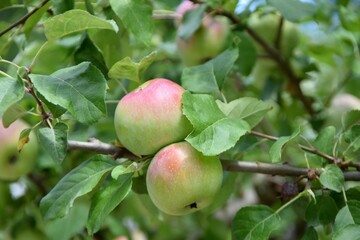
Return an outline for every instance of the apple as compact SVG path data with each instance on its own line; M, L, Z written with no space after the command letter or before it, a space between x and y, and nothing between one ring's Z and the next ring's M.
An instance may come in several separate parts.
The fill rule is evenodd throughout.
M183 140L192 130L192 126L185 116L183 115L181 102L182 94L186 91L181 86L169 80L162 78L157 78L146 82L122 98L119 102L115 112L114 120L116 133L122 145L136 155L147 155L154 154L163 147L172 143Z
M215 16L206 15L203 19L201 24L199 28L189 39L185 40L177 36L177 47L179 55L183 62L187 66L191 66L201 64L213 58L223 51L227 46L229 42L230 32L230 25L229 20L222 16ZM198 7L198 4L194 4L190 1L183 1L177 9L177 13L182 17L188 10ZM181 25L181 19L179 24Z
M13 122L7 129L3 126L1 120L0 122L0 179L3 180L12 181L16 180L20 177L28 173L32 170L37 158L38 148L38 144L33 134L30 134L29 138L29 142L25 144L21 152L18 152L17 147L21 131L29 127L29 125L24 122L20 120Z
M175 143L165 147L156 154L150 164L147 173L146 181L148 193L155 206L165 213L171 215L182 215L189 214L209 206L212 202L221 186L222 182L223 174L221 162L217 156L205 156L194 148L188 143L184 142Z
M248 20L248 26L260 37L268 44L275 49L275 43L279 26L281 20L281 16L277 13L268 13L254 12ZM263 87L265 81L270 75L276 78L282 79L278 64L272 59L265 57L269 54L263 49L263 47L254 40L253 42L258 55L264 57L259 57L256 62L251 73L252 80L255 85L261 88ZM289 59L293 54L294 49L299 43L300 34L295 24L288 21L284 19L283 21L281 35L279 50L281 55L286 59Z
M257 35L267 42L270 46L275 47L275 43L277 36L278 31L281 18L280 14L274 13L264 13L256 12L250 16L248 22L248 26L257 33ZM286 58L290 58L295 48L299 43L300 36L299 31L294 23L288 21L284 19L283 21L281 34L280 45L280 51L282 55ZM254 41L258 54L266 54L265 50L258 43Z

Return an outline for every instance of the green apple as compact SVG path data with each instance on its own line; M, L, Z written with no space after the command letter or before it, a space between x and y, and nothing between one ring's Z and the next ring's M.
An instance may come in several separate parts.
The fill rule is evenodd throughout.
M172 143L183 140L192 130L192 126L182 112L182 106L181 102L182 94L186 91L181 86L169 80L161 78L157 78L146 82L122 98L119 102L115 112L114 122L117 135L122 145L136 155L147 155L154 154L163 147Z
M277 36L278 31L281 18L280 14L274 13L264 13L256 12L251 15L248 21L248 26L257 33L257 35L267 42L270 46L275 47L275 43ZM290 58L295 48L299 43L299 38L300 36L299 31L295 24L288 21L284 19L283 21L281 34L280 45L280 51L282 55L286 58ZM266 51L258 43L254 41L258 54L266 54Z
M230 24L227 18L220 16L213 17L215 16L206 15L203 19L201 24L199 28L188 40L181 39L178 35L177 40L177 47L179 55L183 62L187 66L191 66L201 64L213 58L223 51L227 46L229 42L230 32ZM189 10L197 7L199 5L194 4L189 1L183 1L180 5L177 10L180 16L182 16Z
M208 206L211 204L222 184L223 172L221 163L218 157L214 156L205 156L192 147L188 142L178 142L165 147L158 152L152 160L148 168L146 182L149 196L155 205L163 212L170 215L183 215L195 212Z
M254 12L250 17L248 21L248 26L260 37L268 44L275 49L275 44L280 23L282 17L277 13L268 13ZM281 78L281 72L279 68L277 63L272 59L265 56L269 55L259 43L254 40L254 44L257 53L259 57L256 62L251 73L252 81L254 84L260 88L262 88L266 79L270 76L277 78ZM289 59L293 54L294 49L299 43L299 39L300 35L299 31L296 26L296 25L284 19L283 21L281 35L279 50L281 55L286 59Z
M33 134L30 134L29 138L29 142L24 145L24 146L20 153L17 149L19 138L21 131L29 127L26 123L20 120L18 120L13 123L7 128L4 128L1 121L0 122L0 179L3 180L12 181L16 180L20 177L28 173L32 170L37 158L38 148L38 144Z

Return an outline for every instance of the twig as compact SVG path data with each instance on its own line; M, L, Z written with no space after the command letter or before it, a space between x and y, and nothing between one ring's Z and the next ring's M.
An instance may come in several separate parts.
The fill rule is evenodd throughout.
M341 167L354 167L359 170L360 170L360 163L350 162L352 161L344 162L343 163L342 159L339 159L331 155L324 153L313 147L309 147L301 144L298 144L298 147L303 150L310 153L317 155L325 159L330 163L334 163ZM254 136L266 139L273 141L276 141L280 138L273 136L254 131L250 131L250 134L254 135Z
M283 29L284 18L281 15L280 20L278 27L276 36L274 44L275 48L281 53L281 40Z
M285 165L265 163L242 161L221 160L222 166L225 171L245 172L252 173L257 173L273 175L286 176L305 176L308 178L313 178L312 173L320 174L320 169L314 169L302 168L289 165ZM109 144L101 142L97 140L92 142L84 142L68 140L68 150L78 150L91 151L103 154L114 155L131 158L133 160L139 160L139 157L136 156L127 151L126 149ZM344 176L346 180L360 181L360 171L344 171Z
M19 25L21 25L25 24L25 23L30 16L31 16L42 7L48 2L51 0L44 0L36 7L35 8L20 19L2 31L0 33L0 37L8 32L12 29Z
M139 159L139 157L134 155L124 148L118 147L114 145L102 142L98 140L94 141L95 140L90 140L89 142L85 142L69 140L68 143L68 150L81 150L94 152L102 154L111 155L118 157L127 157L130 159Z

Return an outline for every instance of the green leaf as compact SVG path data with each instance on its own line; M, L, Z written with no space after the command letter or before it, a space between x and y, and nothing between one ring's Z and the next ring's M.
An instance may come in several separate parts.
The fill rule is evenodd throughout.
M204 65L200 65L192 67L184 68L183 73L182 71L181 81L182 85L184 88L193 92L200 93L215 93L219 92L219 87L216 80L214 73L214 69L212 64L202 64Z
M105 96L106 92L106 80L100 71L90 63L85 62L75 66L59 70L49 76L33 74L29 75L35 87L49 102L60 106L66 109L79 121L86 124L90 124L97 121L106 114Z
M260 240L264 239L265 240L269 239L270 234L275 230L281 225L281 220L279 215L273 211L270 207L263 205L258 205L254 206L249 206L241 208L236 214L233 221L232 226L232 236L234 240L248 240L255 239Z
M198 7L194 9L191 9L187 11L186 12L182 18L182 22L180 26L178 31L178 35L181 39L186 40L187 40L195 33L197 29L198 30L201 24L204 14L205 10L207 6L206 4L203 4Z
M18 119L26 114L28 112L20 105L18 104L14 104L8 108L7 109L3 114L2 119L3 126L6 128L12 123Z
M130 57L126 57L123 59L117 62L113 65L109 71L108 76L113 79L128 79L136 82L141 83L141 76L142 72L148 68L155 59L157 54L156 52L152 52L147 56L142 59L139 63L134 62Z
M131 173L133 173L137 170L138 166L139 165L135 162L132 162L129 166L119 165L113 169L111 173L111 177L114 179L118 179L119 177L119 176Z
M51 0L52 4L52 8L55 14L60 14L70 10L74 8L74 1L76 0Z
M272 145L269 151L271 161L274 163L276 162L280 162L283 149L285 146L287 144L294 139L300 134L300 127L298 130L294 132L291 136L281 137Z
M217 155L225 151L234 146L241 136L245 135L250 129L248 123L241 119L232 118L228 118L221 112L212 96L204 94L195 94L193 95L188 92L185 92L182 97L183 109L184 114L194 127L193 131L185 140L189 142L192 146L205 155L210 156Z
M305 232L302 238L300 239L303 240L317 240L319 239L318 236L317 232L314 227L309 227Z
M240 118L248 122L251 128L255 127L264 117L267 112L272 109L271 104L262 101L255 98L248 97L244 97L232 101L228 103L224 103L220 101L216 101L219 107L226 116L233 118Z
M217 121L225 117L225 116L218 107L213 97L209 95L205 94L192 94L189 92L185 92L182 97L183 110L183 114L187 117L193 126L200 131L204 130L207 127Z
M49 41L54 40L73 33L90 29L108 29L117 32L118 28L116 24L113 20L105 20L92 15L85 11L77 9L73 9L75 10L70 10L62 14L53 17L49 19L44 22L44 31L46 36Z
M339 167L333 164L328 164L323 171L320 176L320 181L323 186L327 188L337 192L341 192L344 185L344 177L343 173Z
M340 231L347 226L352 224L356 224L360 225L360 201L351 200L346 203L346 204L338 213L335 219L335 234Z
M336 131L335 127L331 126L328 126L320 131L320 132L314 141L313 146L320 151L324 153L331 154L335 143L335 137ZM317 155L313 154L309 154L313 160L310 162L314 162L317 161L321 163L323 160L323 158Z
M359 150L360 146L360 125L354 125L347 131L345 133L344 138L345 136L345 141L350 144L351 148L355 151Z
M316 197L316 201L312 201L308 206L305 213L305 217L308 223L308 224L316 226L316 225L321 224L325 225L334 222L336 216L338 212L338 208L335 201L332 197L324 195L321 195Z
M250 74L252 69L256 62L257 58L257 53L252 40L249 36L242 32L238 32L234 33L240 38L238 43L237 46L239 54L236 64L238 66L239 70L242 74L246 76Z
M181 78L182 86L187 89L193 92L202 93L218 93L222 87L225 78L233 66L238 56L238 51L235 49L228 49L223 52L213 59L209 61L204 64L197 66L189 67L184 69Z
M121 20L127 30L133 34L136 38L148 45L150 44L151 39L154 27L152 16L152 9L148 2L144 0L124 0L120 1L116 0L109 0L112 9Z
M0 78L0 90L1 88L0 95L0 118L1 118L4 112L12 105L22 99L25 93L25 90L24 85L21 79L19 78L15 79L9 78Z
M66 155L67 149L67 132L68 128L66 124L60 122L55 125L54 128L43 127L43 128L38 129L38 134L37 134L39 142L45 152L46 152L51 156L53 160L59 163L61 163L64 159Z
M346 113L342 116L342 125L344 130L346 130L348 129L355 124L359 123L360 119L360 110L352 110Z
M347 239L356 240L360 240L360 225L358 225L352 224L354 225L349 225L342 229L334 235L332 239L335 240L343 240Z
M286 19L290 21L298 21L308 17L312 17L317 11L318 10L318 6L313 3L297 0L289 0L285 1L281 0L268 0L269 5L273 6L274 7L281 12L281 13L284 17Z
M97 185L103 176L105 174L110 171L116 166L116 162L111 157L102 155L97 155L92 158L84 162L70 172L58 182L56 186L40 201L40 210L46 219L51 219L63 217L67 214L72 206L75 199L88 193Z
M90 208L88 221L87 225L88 233L92 234L98 231L106 218L114 208L120 204L123 199L127 196L131 189L132 181L132 174L125 174L116 179L112 179L109 184L95 194L92 200L91 206Z
M208 127L201 131L194 130L185 140L191 144L195 148L202 153L207 156L213 156L218 155L234 146L241 136L245 135L250 129L250 127L248 123L241 119L222 118L208 126Z
M48 9L51 4L51 2L48 2L37 11L28 18L25 23L23 27L23 30L26 36L29 37L31 32L36 25L44 14Z

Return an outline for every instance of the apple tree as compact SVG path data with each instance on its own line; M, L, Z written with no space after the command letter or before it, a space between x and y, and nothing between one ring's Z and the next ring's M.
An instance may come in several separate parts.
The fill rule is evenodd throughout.
M1 0L0 8L0 239L281 239L360 239L360 37L360 0L64 0Z

